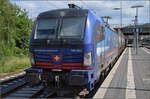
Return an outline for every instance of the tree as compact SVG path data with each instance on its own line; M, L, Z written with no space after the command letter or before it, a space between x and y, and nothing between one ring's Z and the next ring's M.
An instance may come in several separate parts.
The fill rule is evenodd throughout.
M1 0L0 3L0 54L1 56L22 55L27 55L28 53L28 48L29 38L31 31L33 23L32 19L29 19L28 14L29 13L25 10L21 10L16 4L12 4L9 0Z

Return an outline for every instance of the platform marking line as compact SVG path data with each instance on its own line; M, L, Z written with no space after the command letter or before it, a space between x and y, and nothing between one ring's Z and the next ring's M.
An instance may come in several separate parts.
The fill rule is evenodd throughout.
M146 48L142 48L143 50L149 54L150 54L150 53Z
M104 81L101 86L98 90L96 94L94 95L93 99L103 99L111 82L116 72L116 71L118 68L125 53L127 49L124 50L124 51L114 66L110 72L107 77Z
M131 52L131 48L129 48L129 54L128 63L127 76L127 81L126 94L126 99L132 98L133 99L137 98L136 97L135 86L134 80L133 69L132 59Z

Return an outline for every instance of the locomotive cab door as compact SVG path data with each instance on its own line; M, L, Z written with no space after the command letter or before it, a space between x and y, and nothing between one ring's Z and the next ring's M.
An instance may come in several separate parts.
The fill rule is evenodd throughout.
M98 72L98 76L100 76L102 69L103 71L105 58L104 56L104 52L105 48L104 49L105 43L105 35L104 31L105 31L103 26L99 25L101 24L97 22L97 24L95 25L94 40L94 45L98 46L96 47L97 59Z
M101 38L103 42L102 43L102 66L101 64L102 68L104 68L105 60L105 29L106 28L102 27L101 32Z

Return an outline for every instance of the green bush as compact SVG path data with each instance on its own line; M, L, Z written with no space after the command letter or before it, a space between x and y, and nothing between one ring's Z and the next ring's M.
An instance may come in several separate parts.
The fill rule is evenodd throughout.
M3 56L28 56L29 52L28 50L29 38L30 34L32 30L33 21L28 16L28 14L26 10L21 10L17 5L13 4L8 0L1 0L0 5L0 38L0 57Z
M7 73L14 72L27 68L31 67L30 66L29 58L27 57L3 57L0 61L0 73Z

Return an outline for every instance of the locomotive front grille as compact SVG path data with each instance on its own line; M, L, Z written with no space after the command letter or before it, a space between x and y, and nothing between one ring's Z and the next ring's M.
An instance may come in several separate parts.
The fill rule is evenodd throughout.
M67 67L75 67L73 68L82 67L83 65L83 53L79 52L81 53L77 52L79 53L74 53L66 50L62 51L63 50L55 52L43 51L35 51L34 53L35 63L36 61L36 66L42 66L40 67L47 66L50 68L56 67L59 68L57 67L62 67L62 66L67 69L67 68L70 69ZM59 56L59 55L61 56L61 60L59 61L60 62L54 61L53 57L54 55Z

